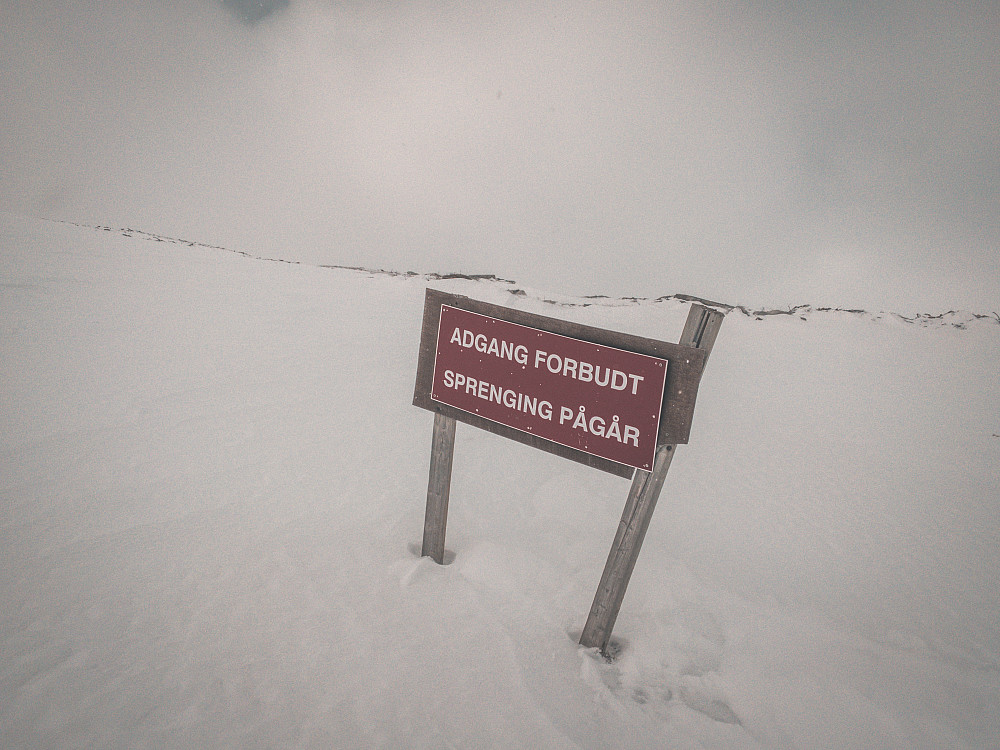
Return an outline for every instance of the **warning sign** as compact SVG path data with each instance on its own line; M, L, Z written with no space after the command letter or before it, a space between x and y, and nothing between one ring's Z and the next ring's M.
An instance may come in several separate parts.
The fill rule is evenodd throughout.
M432 399L517 430L626 465L650 471L654 458L668 365L667 360L561 335L443 304L440 310L431 394Z
M427 288L425 299L413 404L467 424L619 476L631 476L636 468L650 470L658 445L687 443L705 354L697 348L579 324Z

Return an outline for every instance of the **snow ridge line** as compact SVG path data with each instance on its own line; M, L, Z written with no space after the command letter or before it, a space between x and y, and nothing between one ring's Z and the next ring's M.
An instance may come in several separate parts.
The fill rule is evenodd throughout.
M753 309L743 305L733 305L682 293L654 297L609 297L605 295L588 295L576 298L555 299L534 294L529 296L546 304L565 307L586 307L595 305L652 304L674 301L702 304L726 314L737 313L760 320L772 316L791 316L806 321L811 313L847 313L878 321L888 318L925 327L935 325L966 329L970 323L981 322L1000 324L1000 315L995 311L986 313L952 310L937 314L924 313L908 316L899 313L835 307L816 307L806 304L790 306L786 309L774 308ZM125 237L229 252L254 260L350 271L361 273L394 277L420 278L428 280L465 280L489 282L515 286L516 282L490 274L445 273L406 271L333 264L313 264L279 258L255 255L248 252L200 242L160 235L132 228L85 224L69 221L57 221L61 223L89 229L118 233ZM511 295L529 297L527 290L515 287L510 290Z
M654 298L636 297L611 298L601 295L583 297L587 300L603 300L605 304L623 303L644 304L665 302L674 300L702 304L726 314L736 313L759 320L772 316L792 316L804 321L808 320L808 315L814 313L845 313L865 317L874 321L880 321L886 318L896 319L909 324L917 324L925 327L933 325L950 326L960 329L966 329L971 322L983 322L1000 324L1000 315L996 312L985 314L956 310L951 310L939 314L921 313L911 316L886 311L872 312L864 309L833 307L816 307L806 304L791 306L786 309L774 309L768 308L752 309L742 305L732 305L682 293L675 293ZM602 303L558 301L550 299L542 299L543 302L564 306L585 306ZM514 290L515 295L521 290Z
M69 221L59 221L57 222L84 228L109 232L116 232L127 238L132 238L183 245L189 247L195 247L228 252L254 260L312 267L346 270L376 275L384 275L396 277L418 277L435 280L463 279L477 281L490 281L508 284L515 284L511 280L500 278L493 274L431 273L421 273L413 271L397 271L389 269L376 269L360 266L329 264L314 264L298 261L257 255L244 251L206 243L160 235L128 227L114 227L103 225L92 225Z

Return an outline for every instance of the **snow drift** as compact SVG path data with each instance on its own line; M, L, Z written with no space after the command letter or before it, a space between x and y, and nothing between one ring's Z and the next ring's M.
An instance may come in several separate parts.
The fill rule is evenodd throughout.
M269 262L191 243L3 216L0 225L0 741L2 747L551 747L984 748L1000 738L1000 378L1000 324L985 311L906 320L890 314L788 307L783 316L736 308L728 315L702 382L692 437L674 461L615 629L622 652L611 664L576 645L624 502L628 482L459 425L445 567L417 557L430 445L431 415L410 406L424 288L428 285L525 310L666 340L677 340L689 303L683 300L554 299L501 280L397 275Z

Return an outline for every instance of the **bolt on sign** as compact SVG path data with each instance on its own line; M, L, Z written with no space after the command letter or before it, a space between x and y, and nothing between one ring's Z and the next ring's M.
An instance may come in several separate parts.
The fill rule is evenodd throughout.
M414 404L466 423L621 476L631 476L633 469L651 470L657 444L687 442L704 354L693 348L585 326L428 289L426 295Z

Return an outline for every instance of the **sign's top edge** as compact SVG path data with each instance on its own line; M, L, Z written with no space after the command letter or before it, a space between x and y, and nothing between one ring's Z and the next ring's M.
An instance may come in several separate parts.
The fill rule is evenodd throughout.
M427 287L425 291L425 298L429 302L433 299L434 304L445 305L487 317L495 317L504 321L568 338L577 339L619 350L672 362L682 356L688 361L681 365L694 367L699 373L704 365L705 352L698 348L627 332L608 329L485 301L466 296Z
M452 305L442 304L442 308L448 308L461 311L481 317L496 320L549 335L573 341L583 341L597 347L611 350L662 362L666 366L670 364L667 358L636 351L608 344L592 342L565 334L537 327L499 318L472 310L468 310ZM613 331L608 331L617 335L631 335L629 334L619 334Z

